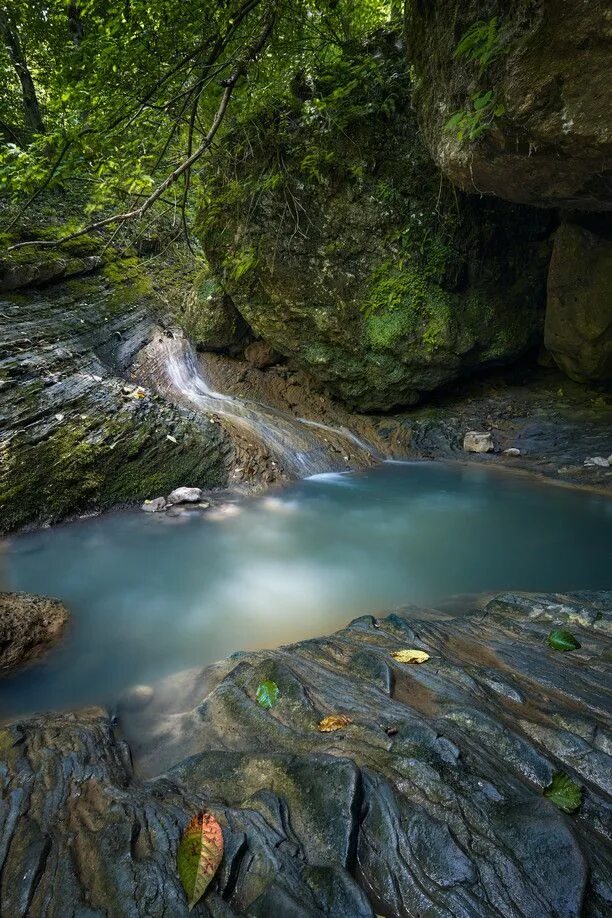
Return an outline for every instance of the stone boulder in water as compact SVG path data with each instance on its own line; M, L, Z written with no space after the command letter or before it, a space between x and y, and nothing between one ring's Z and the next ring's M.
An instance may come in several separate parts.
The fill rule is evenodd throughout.
M368 46L346 51L342 60L314 75L312 85L302 86L274 112L244 123L213 161L216 175L210 195L215 205L203 208L199 231L206 253L223 286L255 334L359 410L384 409L417 401L421 396L470 371L515 359L537 341L542 328L548 246L545 240L549 217L520 207L456 193L437 170L421 140L412 108L411 89L404 54L391 34Z
M22 592L0 593L0 676L40 656L54 645L60 638L69 618L69 612L61 601L46 597Z
M0 811L0 911L9 916L80 913L157 918L189 914L175 863L180 834L196 811L211 810L223 827L226 854L197 912L211 916L250 915L342 916L417 915L529 918L609 914L612 903L610 835L610 714L605 695L610 673L612 593L570 595L504 594L457 615L412 609L383 618L363 616L335 635L276 650L239 654L188 679L174 677L158 687L146 706L121 716L120 734L102 710L34 717L0 730L4 804ZM560 772L578 786L568 816L545 793ZM563 654L545 643L553 628L572 630L582 649ZM256 700L258 685L267 679L277 682L280 695L273 707L265 710ZM391 654L406 647L426 649L430 659L422 665L401 664ZM346 714L352 722L333 732L319 732L318 723L329 714Z

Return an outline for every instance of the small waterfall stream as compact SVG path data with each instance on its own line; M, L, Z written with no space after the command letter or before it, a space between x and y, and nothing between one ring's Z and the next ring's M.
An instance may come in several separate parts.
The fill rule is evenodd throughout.
M280 410L253 400L245 399L214 391L204 379L197 355L192 345L185 338L164 336L160 346L163 352L158 368L167 375L166 384L186 402L199 411L215 414L239 431L255 439L269 450L284 471L292 477L304 477L317 473L345 469L349 463L348 448L350 443L352 457L360 465L370 465L378 458L373 447L344 427L337 428L317 421L294 417Z

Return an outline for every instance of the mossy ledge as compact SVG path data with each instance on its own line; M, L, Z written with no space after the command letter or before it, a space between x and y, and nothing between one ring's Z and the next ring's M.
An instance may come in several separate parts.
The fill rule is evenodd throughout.
M285 95L276 108L240 124L214 163L216 178L210 180L202 207L199 232L207 254L221 284L254 332L358 410L379 410L416 402L425 394L474 369L515 359L541 338L551 220L546 213L457 193L439 174L420 138L411 105L412 88L402 49L395 34L385 32L365 46L348 47L340 59L303 84L297 73L290 99Z

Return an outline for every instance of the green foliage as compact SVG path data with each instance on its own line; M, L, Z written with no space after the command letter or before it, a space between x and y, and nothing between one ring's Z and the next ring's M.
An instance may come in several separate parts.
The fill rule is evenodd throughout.
M259 705L266 709L271 709L278 701L280 693L277 683L271 680L265 680L259 684L256 693L256 699Z
M551 648L556 649L554 650L565 652L579 649L581 645L572 633L566 630L558 629L550 632L547 638L547 642Z
M390 19L392 3L382 0L263 0L253 4L238 0L129 0L77 0L69 5L63 0L33 0L7 6L5 17L12 34L19 35L44 123L44 133L32 133L26 125L21 86L0 19L0 78L7 89L0 99L0 193L18 203L44 187L65 193L76 188L83 194L82 222L119 210L134 209L204 138L224 92L220 83L231 75L237 59L261 32L263 20L272 6L277 10L274 30L265 49L245 80L239 81L217 142L237 127L233 112L240 112L238 121L261 115L292 96L291 80L298 72L307 87L315 66L341 58L343 48L358 41ZM312 118L320 123L337 115L349 102L353 89L345 82L338 93L328 86L311 98ZM178 212L185 188L177 186L156 204L158 212ZM206 198L206 171L192 172L189 187ZM305 161L305 172L316 181L322 174L317 158ZM186 198L186 219L193 218L189 194ZM220 41L224 51L210 63ZM268 174L267 181L279 182L279 175Z
M479 21L473 24L463 35L458 43L453 55L455 59L465 58L478 64L481 75L492 61L499 56L503 49L503 42L498 31L498 18L494 17L487 22Z
M473 141L489 131L493 125L496 118L501 117L505 112L505 105L496 102L495 93L491 90L474 94L471 98L471 108L456 111L445 124L445 130L456 133L457 138L460 142L464 140Z
M505 106L497 99L494 89L484 89L471 94L469 105L454 112L445 124L444 129L450 133L454 133L459 141L473 142L491 130L497 118L501 117L505 112ZM473 24L463 35L458 43L453 55L454 59L463 59L478 66L478 77L482 77L489 66L504 51L504 41L498 30L499 22L496 16L487 22L479 21Z
M551 784L544 790L544 796L551 800L559 809L569 814L575 812L580 806L582 802L582 787L570 779L568 775L562 772L556 772L553 777Z

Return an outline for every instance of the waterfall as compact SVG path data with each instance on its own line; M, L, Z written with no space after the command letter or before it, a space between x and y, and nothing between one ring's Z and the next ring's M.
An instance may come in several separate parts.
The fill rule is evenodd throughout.
M304 477L317 473L336 470L347 467L346 447L350 444L361 460L358 464L369 465L376 457L373 447L344 427L337 428L304 418L296 418L280 410L253 400L245 399L214 391L203 377L196 352L191 344L183 337L165 337L161 341L163 352L159 365L166 377L166 384L195 410L219 416L238 431L248 435L267 447L282 469L292 477ZM328 434L327 439L318 435L318 431Z

